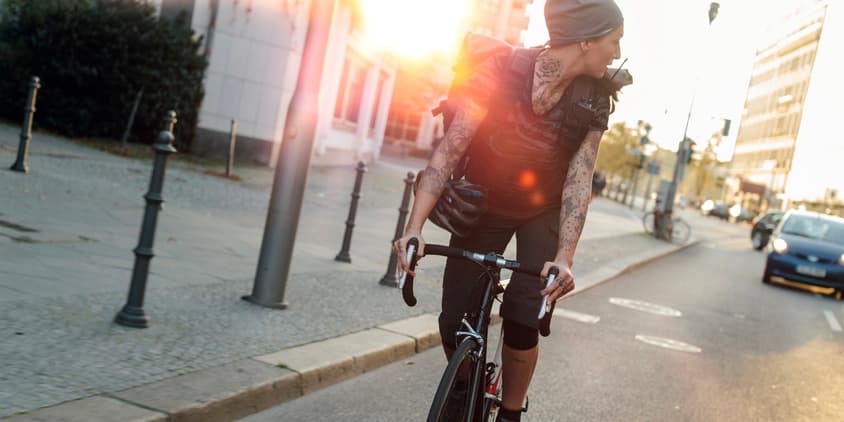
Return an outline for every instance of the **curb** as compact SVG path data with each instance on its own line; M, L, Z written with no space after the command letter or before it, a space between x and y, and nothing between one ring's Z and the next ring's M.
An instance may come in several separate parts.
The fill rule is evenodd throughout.
M424 314L418 316L386 324L351 334L299 346L262 356L258 356L116 392L76 400L3 419L15 422L94 422L119 420L130 422L211 422L236 420L300 397L317 390L412 356L440 345L437 314ZM668 248L653 254L643 254L596 270L578 278L582 286L569 293L569 297L611 280L629 271L698 244L700 240L694 239L686 244ZM494 318L491 323L499 323L501 318Z

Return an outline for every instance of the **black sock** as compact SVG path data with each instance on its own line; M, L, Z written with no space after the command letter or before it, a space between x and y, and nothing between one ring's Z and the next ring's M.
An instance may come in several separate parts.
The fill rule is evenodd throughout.
M521 410L511 410L501 407L499 411L498 421L503 422L520 422L521 414Z

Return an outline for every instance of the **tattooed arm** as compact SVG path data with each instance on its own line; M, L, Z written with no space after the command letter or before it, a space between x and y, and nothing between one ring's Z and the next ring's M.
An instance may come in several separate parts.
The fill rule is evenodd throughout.
M404 235L394 243L394 248L400 261L400 266L403 271L409 270L405 255L406 242L412 237L418 238L420 242L419 254L424 253L424 241L421 236L422 226L442 193L445 183L449 178L468 148L474 135L487 113L487 109L467 98L458 110L443 140L434 151L428 165L420 174L419 184Z
M573 258L585 221L591 196L591 182L602 132L598 131L589 131L581 146L571 161L562 193L562 204L560 216L560 226L557 255L555 261L565 261L570 267L573 263Z
M558 267L560 271L557 283L542 291L542 295L549 295L549 302L553 303L556 299L574 289L574 278L571 271L575 250L581 234L585 221L591 196L591 183L600 140L603 132L594 130L588 132L583 142L571 161L562 193L562 204L560 214L558 249L554 262L546 262L543 275L547 275L547 271L553 265Z

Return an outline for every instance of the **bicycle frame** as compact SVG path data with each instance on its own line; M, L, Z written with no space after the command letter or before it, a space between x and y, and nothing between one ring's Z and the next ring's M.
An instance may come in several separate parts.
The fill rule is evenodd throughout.
M497 401L497 385L491 392L488 384L489 377L486 358L488 342L488 326L493 303L498 293L500 278L498 269L487 266L486 271L484 291L481 302L480 314L467 313L462 322L464 329L456 332L456 336L459 340L457 344L462 343L468 337L474 339L480 347L474 358L474 366L471 370L470 398L466 417L473 417L478 405L476 401L480 395L485 400ZM500 338L498 350L496 354L498 359L493 361L495 368L496 377L495 384L500 384L500 347L502 340ZM475 327L466 318L476 318ZM482 379L484 384L480 391ZM482 391L483 395L478 393Z
M425 249L426 255L430 254L468 260L477 263L484 269L482 290L483 294L464 315L461 329L455 333L457 346L456 350L464 354L449 359L449 364L434 399L431 411L440 413L429 413L429 421L432 414L438 421L442 414L447 394L453 387L458 372L462 372L464 365L469 367L469 399L465 404L464 413L469 421L480 410L486 418L492 414L493 406L500 407L501 403L498 395L501 374L500 367L502 338L498 343L498 348L493 362L487 362L488 330L492 308L495 299L503 290L500 284L500 268L534 276L543 276L543 265L527 264L509 260L495 253L481 253L439 245L428 244ZM399 284L405 304L415 307L416 301L413 291L414 276L406 273L400 277ZM539 331L541 335L546 336L550 333L550 324L553 306L544 305L540 313ZM410 239L407 244L406 256L412 272L419 257L414 253L418 244L417 239ZM553 266L548 270L546 285L550 284L557 276L559 269ZM474 308L479 301L480 307ZM527 404L523 410L527 410Z

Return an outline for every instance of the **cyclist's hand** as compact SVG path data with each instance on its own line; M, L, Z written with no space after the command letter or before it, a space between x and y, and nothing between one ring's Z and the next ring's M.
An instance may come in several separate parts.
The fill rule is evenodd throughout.
M409 240L414 237L418 239L418 248L416 255L420 257L424 255L425 242L420 232L414 232L410 231L405 233L405 235L394 242L393 249L397 256L398 260L398 267L399 277L402 273L406 272L415 277L415 273L409 269L410 264L406 258L406 247Z
M539 292L543 296L548 295L547 303L551 304L555 303L560 298L574 289L575 285L573 274L568 264L562 261L557 262L545 262L542 273L542 279L543 285L546 283L549 271L552 266L556 266L559 270L559 272L554 283L549 287Z

